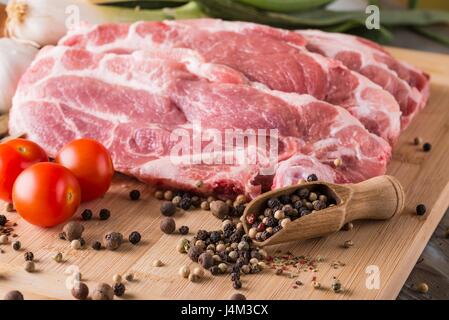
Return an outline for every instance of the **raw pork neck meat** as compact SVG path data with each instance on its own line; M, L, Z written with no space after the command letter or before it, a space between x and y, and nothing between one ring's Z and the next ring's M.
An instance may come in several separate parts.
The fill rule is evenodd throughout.
M363 123L367 129L383 138L393 145L400 133L400 112L399 107L393 96L371 81L358 73L351 71L338 61L326 58L318 54L311 53L304 48L305 41L302 36L294 32L272 28L250 23L232 22L210 19L157 22L141 22L131 25L101 25L72 33L60 41L61 45L83 48L96 52L128 53L136 50L160 48L188 48L199 52L207 61L226 65L242 72L250 80L262 83L274 90L312 95L318 99L343 107Z
M362 74L381 86L395 97L399 104L402 112L401 120L403 130L407 127L415 115L426 105L429 95L429 76L426 74L409 65L396 60L386 51L380 46L368 40L354 36L336 33L328 33L316 30L297 31L308 40L307 49L340 61L349 68Z
M137 51L130 54L111 54L97 53L82 49L59 46L43 49L20 82L10 115L10 134L26 133L29 139L40 143L52 157L64 144L78 137L90 137L102 142L111 152L116 170L151 183L228 197L243 193L253 196L270 187L275 175L275 181L291 181L292 177L305 176L315 172L320 178L336 182L356 182L384 173L391 154L391 148L384 140L368 132L359 121L344 109L318 100L310 96L274 91L261 84L251 82L243 74L226 66L206 62L198 53L187 49L167 49L163 51ZM227 129L278 129L277 171L267 176L261 174L262 169L277 164L267 156L267 152L257 146L255 152L257 159L251 163L239 161L234 153L229 156L235 161L230 164L203 161L198 164L185 161L198 153L189 143L186 154L172 154L177 141L172 139L173 132L182 131L192 137L198 129L194 124L200 121L203 128L210 128L222 133ZM201 158L216 159L217 153L202 152ZM223 149L222 143L214 140L206 144ZM297 166L301 157L309 160L308 165ZM343 159L343 166L333 166L334 159ZM224 149L218 156L231 152ZM254 146L244 145L248 152ZM203 181L202 187L198 188L197 181ZM290 158L297 159L295 163L288 162ZM293 170L286 169L291 163Z

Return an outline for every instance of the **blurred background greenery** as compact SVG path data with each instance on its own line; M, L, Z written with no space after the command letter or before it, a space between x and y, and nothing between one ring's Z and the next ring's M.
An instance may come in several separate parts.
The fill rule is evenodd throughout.
M289 29L300 29L311 28L334 32L343 32L359 35L373 40L383 44L396 44L396 36L404 30L408 32L404 37L408 37L412 34L428 39L431 47L436 45L449 48L449 0L193 0L189 2L185 0L89 0L98 4L107 5L116 5L139 8L141 10L155 9L159 10L158 18L162 7L167 19L207 16L229 20L249 21ZM380 6L380 28L369 30L366 25L368 16L364 11L369 4L374 4ZM427 42L422 46L427 49Z

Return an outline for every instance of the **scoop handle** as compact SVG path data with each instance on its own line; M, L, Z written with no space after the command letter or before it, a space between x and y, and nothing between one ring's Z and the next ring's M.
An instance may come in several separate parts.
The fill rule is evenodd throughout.
M352 191L346 207L345 223L355 220L365 219L386 220L401 212L404 208L405 204L405 194L401 184L395 177L384 175L367 180L357 184L347 185Z

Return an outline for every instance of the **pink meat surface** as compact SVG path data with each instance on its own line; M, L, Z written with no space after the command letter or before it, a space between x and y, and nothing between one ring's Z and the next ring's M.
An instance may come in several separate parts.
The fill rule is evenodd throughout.
M385 50L380 46L368 40L354 36L336 33L328 33L316 30L306 30L297 32L308 40L307 49L340 61L350 69L359 72L391 93L399 103L402 114L401 120L402 128L405 129L409 124L415 115L426 105L429 95L429 76L421 71L405 63L399 61L394 58Z
M196 191L206 194L214 193L227 198L242 192L254 196L271 186L273 181L293 181L292 177L311 173L332 172L325 177L336 182L358 182L384 173L391 154L391 148L384 140L368 132L359 121L344 109L318 100L310 96L271 90L264 85L252 82L239 72L226 66L210 63L194 51L186 49L175 49L160 51L136 51L131 54L97 53L82 49L59 46L44 48L22 79L14 99L10 115L10 134L26 133L29 139L39 142L53 157L65 143L79 137L89 137L99 140L110 150L116 169L150 183ZM274 159L267 154L267 150L259 145L244 143L245 157L241 157L235 152L236 140L240 135L249 140L255 135L259 138L259 130L276 129L278 150ZM221 134L232 128L236 139L232 140L231 150L223 149L223 140L200 141L199 151L189 139L199 131L197 124ZM285 170L286 163L292 156L309 158L311 162L303 172ZM188 136L187 152L177 154L179 140L172 135L180 132ZM335 168L332 162L337 158L343 160L343 165ZM275 165L278 171L265 174L264 170ZM213 161L224 156L232 163ZM203 181L202 188L197 188L197 181ZM271 133L268 145L274 141ZM194 157L200 157L201 161L195 162Z
M400 112L399 107L393 96L371 81L358 73L351 71L338 61L326 58L318 54L312 53L305 49L303 37L294 32L244 22L229 22L213 19L199 19L195 20L157 22L141 22L130 25L107 24L87 28L70 33L59 43L62 45L83 48L96 52L128 53L137 50L144 50L158 48L187 48L197 51L209 62L222 64L240 71L250 80L262 83L274 90L311 95L318 99L343 107L363 123L367 129L383 138L393 145L400 133Z

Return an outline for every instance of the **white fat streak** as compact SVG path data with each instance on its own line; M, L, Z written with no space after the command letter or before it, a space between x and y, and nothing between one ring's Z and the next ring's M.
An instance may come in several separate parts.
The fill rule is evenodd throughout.
M412 94L414 90L404 79L400 78L396 71L392 70L384 63L380 62L375 59L374 54L382 56L389 56L381 51L363 44L354 36L338 33L329 33L318 30L302 30L297 32L307 38L308 42L312 43L324 51L325 55L331 58L335 58L340 53L344 51L360 53L361 63L362 68L372 65L380 67L397 79L411 91L410 97L417 102L421 99L421 94L418 96ZM398 62L403 66L414 72L421 73L416 67L404 62Z

